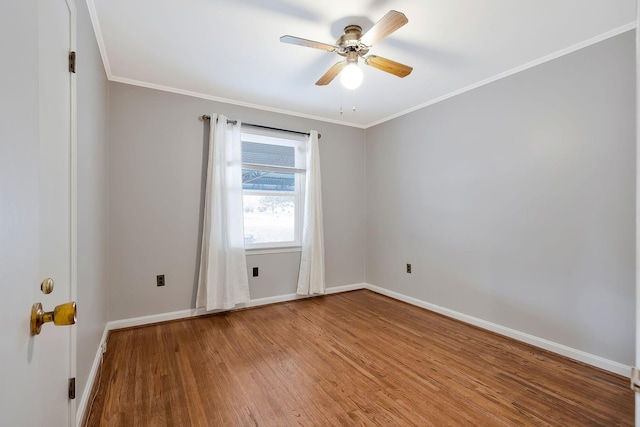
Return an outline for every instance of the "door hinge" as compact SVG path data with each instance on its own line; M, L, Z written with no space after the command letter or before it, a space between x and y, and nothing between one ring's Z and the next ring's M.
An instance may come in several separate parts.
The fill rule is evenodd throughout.
M76 73L76 52L74 51L70 51L68 55L69 67L69 72L72 73Z
M76 386L75 388L76 378L74 377L69 379L68 390L68 395L69 399L75 399L76 395Z
M631 379L630 384L632 390L636 392L640 392L640 372L637 367L632 367Z

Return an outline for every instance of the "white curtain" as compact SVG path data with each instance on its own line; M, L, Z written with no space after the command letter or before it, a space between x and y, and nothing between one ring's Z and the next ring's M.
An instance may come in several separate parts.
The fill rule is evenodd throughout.
M307 147L306 166L307 164L304 212L301 259L297 290L298 295L325 294L325 289L324 245L320 166L319 159L318 136L317 131L311 131Z
M216 309L228 309L250 300L244 243L240 123L228 123L226 116L213 114L210 117L209 152L206 185L204 219L199 280L196 302L197 308Z

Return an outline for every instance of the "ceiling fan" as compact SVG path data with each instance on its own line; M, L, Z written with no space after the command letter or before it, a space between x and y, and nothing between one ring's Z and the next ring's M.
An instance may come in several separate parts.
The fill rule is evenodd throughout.
M280 37L281 42L319 49L331 52L335 52L346 58L331 67L315 84L321 86L328 84L347 67L357 69L356 65L359 57L364 59L365 64L402 78L410 74L414 68L376 55L366 56L372 46L391 34L409 21L404 14L395 10L391 10L363 35L361 26L355 25L349 25L344 28L344 34L338 39L334 45L319 42L288 35Z

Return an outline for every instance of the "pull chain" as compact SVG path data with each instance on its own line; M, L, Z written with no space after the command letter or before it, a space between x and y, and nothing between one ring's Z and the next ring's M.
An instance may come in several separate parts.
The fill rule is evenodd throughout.
M345 89L341 87L340 94L340 101L339 114L342 116L344 112L343 107L343 99L344 91ZM355 89L353 89L352 91L351 89L352 95L352 112L356 113L356 98Z
M353 103L352 110L354 113L356 110L356 105L355 107L356 101L356 93L355 89L353 90L352 91L352 99Z

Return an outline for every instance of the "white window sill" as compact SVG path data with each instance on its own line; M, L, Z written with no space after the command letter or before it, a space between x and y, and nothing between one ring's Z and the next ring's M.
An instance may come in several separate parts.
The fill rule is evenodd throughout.
M280 253L286 253L301 252L301 246L297 246L295 247L286 247L264 248L245 248L245 254L248 255L275 254Z

